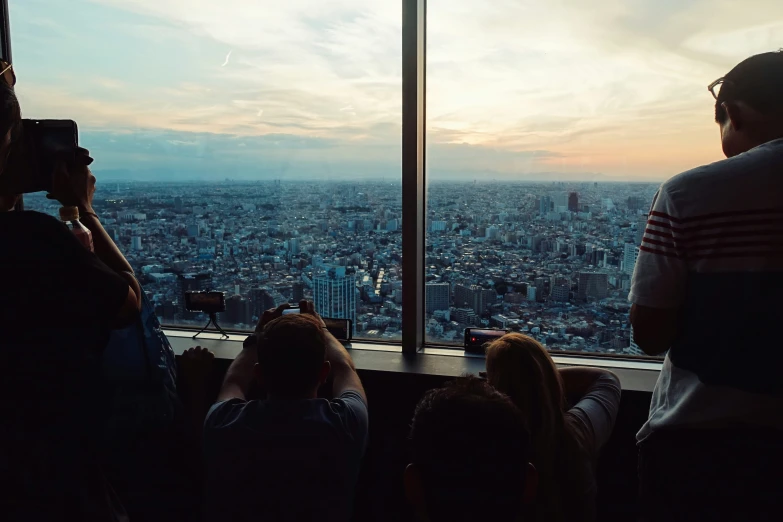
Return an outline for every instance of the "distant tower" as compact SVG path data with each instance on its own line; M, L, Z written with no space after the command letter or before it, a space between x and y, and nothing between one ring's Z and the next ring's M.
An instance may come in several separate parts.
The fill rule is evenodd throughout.
M353 320L354 325L356 320L356 277L352 275L346 275L345 267L328 267L326 271L313 278L313 300L317 313L324 317Z
M568 199L568 210L572 212L578 212L579 208L579 202L578 193L574 192L570 192Z
M547 215L551 211L552 207L552 199L548 196L541 196L539 204L539 210L541 215Z

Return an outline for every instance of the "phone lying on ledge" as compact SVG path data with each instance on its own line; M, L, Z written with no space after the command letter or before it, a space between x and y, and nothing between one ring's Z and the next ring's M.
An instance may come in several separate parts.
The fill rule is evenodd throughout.
M507 330L499 329L466 328L464 336L464 350L468 353L484 354L484 344L492 342L508 333Z

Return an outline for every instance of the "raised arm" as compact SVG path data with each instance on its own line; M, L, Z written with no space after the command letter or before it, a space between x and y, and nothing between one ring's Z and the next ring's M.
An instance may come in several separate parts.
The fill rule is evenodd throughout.
M325 336L327 341L326 357L330 363L333 382L333 394L336 397L349 390L357 392L362 398L366 404L367 401L366 394L351 357L346 349L332 334L325 330ZM318 316L314 309L313 304L307 301L301 301L300 308L302 313L309 313ZM325 329L325 323L321 320L322 325Z
M87 166L91 160L86 150L80 148L75 162L69 165L61 164L53 174L53 191L47 197L57 200L65 206L78 206L80 215L80 220L92 233L95 255L108 267L115 272L127 282L129 286L128 296L117 317L117 326L123 326L133 321L141 307L141 291L140 286L134 275L133 269L103 227L93 209L92 204L95 188L96 179Z
M602 379L610 380L619 387L620 382L617 376L610 371L599 368L577 366L579 367L567 367L559 369L559 371L563 384L565 395L575 403L582 398Z
M236 398L245 400L254 379L254 368L258 361L258 335L268 323L282 315L282 311L290 307L287 303L275 309L271 309L264 312L257 325L254 334L247 337L243 343L243 349L234 360L227 371L220 391L218 395L218 402Z

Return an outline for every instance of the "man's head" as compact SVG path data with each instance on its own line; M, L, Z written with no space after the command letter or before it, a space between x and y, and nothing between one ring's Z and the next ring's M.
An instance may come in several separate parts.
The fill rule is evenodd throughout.
M416 407L410 435L412 462L405 471L405 489L409 500L421 517L432 522L483 521L518 521L525 504L532 500L537 480L535 471L529 463L529 437L522 414L507 397L479 379L470 377L460 379L441 388L427 392Z
M330 367L326 359L326 339L322 325L315 316L308 314L290 314L275 319L267 324L258 336L258 363L255 374L271 397L297 399L314 397L320 384L326 380Z
M720 125L723 150L727 157L733 157L766 142L783 137L783 50L755 55L741 62L722 78L716 81L710 88L716 97L715 112L716 122Z

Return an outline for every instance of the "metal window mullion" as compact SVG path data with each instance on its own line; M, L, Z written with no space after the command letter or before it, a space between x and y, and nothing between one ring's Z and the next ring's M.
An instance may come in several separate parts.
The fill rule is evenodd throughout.
M402 237L403 253L402 263L403 271L403 304L402 339L403 353L416 353L424 345L424 275L426 195L425 189L425 100L426 48L425 44L426 28L426 0L402 0L402 193L403 215Z

